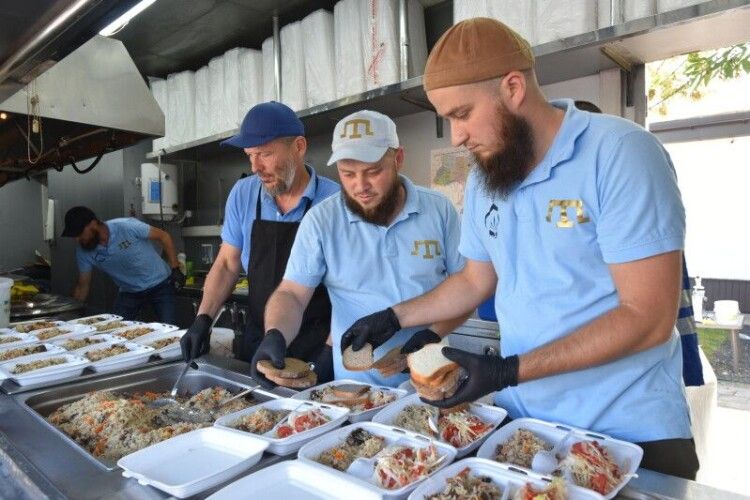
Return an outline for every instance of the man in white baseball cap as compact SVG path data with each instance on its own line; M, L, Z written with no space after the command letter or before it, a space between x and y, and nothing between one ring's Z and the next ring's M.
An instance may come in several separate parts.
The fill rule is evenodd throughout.
M294 243L283 280L269 300L265 315L267 329L281 332L288 345L297 335L302 313L314 289L320 284L326 285L332 304L331 339L335 379L355 379L371 384L397 386L408 378L404 373L387 373L376 371L349 371L344 366L340 347L342 334L355 319L385 308L389 304L417 296L431 289L463 267L463 260L458 252L459 220L455 209L442 194L416 185L400 173L404 160L404 151L400 144L394 122L382 113L365 110L346 116L335 127L329 165L336 164L343 190L311 209L303 221ZM374 360L398 346L404 352L411 352L450 333L464 318L402 330L385 342L373 340ZM283 359L283 349L277 348L275 353L268 349L258 349L263 356L253 360L253 371L261 359Z

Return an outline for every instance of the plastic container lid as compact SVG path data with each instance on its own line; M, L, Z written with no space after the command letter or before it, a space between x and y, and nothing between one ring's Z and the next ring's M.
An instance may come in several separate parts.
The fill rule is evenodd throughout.
M207 500L238 500L251 499L255 500L306 499L374 500L381 499L380 494L364 485L352 482L346 478L303 462L295 460L278 463L247 476L229 485L210 496Z
M183 434L142 449L120 459L116 464L123 469L123 476L135 478L140 484L152 486L178 498L184 498L201 492L225 481L256 464L269 444L248 434L242 435L213 427L209 427Z

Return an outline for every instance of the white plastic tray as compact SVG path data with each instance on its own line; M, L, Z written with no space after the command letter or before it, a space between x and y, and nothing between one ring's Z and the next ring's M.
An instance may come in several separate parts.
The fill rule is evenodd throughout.
M409 496L409 500L421 500L429 496L442 492L446 485L446 480L456 475L469 466L472 476L480 475L490 477L495 485L499 486L503 494L502 499L513 498L517 490L523 487L526 483L530 483L537 488L545 488L552 479L535 473L512 468L507 465L480 458L466 458L442 469L421 483ZM601 495L589 490L575 486L568 486L568 500L590 500L602 499Z
M17 323L13 325L10 329L17 332L17 328L20 326L43 321L47 321L48 320L32 320L30 321L26 321ZM53 320L48 321L56 326L63 326L67 324L63 321ZM23 333L33 334L34 330L27 332Z
M298 459L302 461L328 471L355 483L364 485L375 490L382 496L388 498L404 498L425 479L424 478L398 489L390 490L378 486L372 481L353 476L319 463L315 459L323 452L343 443L352 431L359 428L364 429L371 433L385 438L385 447L392 446L396 443L417 448L424 448L433 443L441 456L447 455L445 461L436 468L430 475L432 475L452 462L456 454L456 448L441 442L431 440L424 436L398 428L372 422L360 422L330 432L307 444L299 450Z
M480 438L467 445L457 449L457 458L460 458L470 453L479 447L486 438L497 428L507 415L507 411L499 407L475 403L472 403L469 407L469 413L477 416L486 423L490 424L492 428ZM390 426L396 426L395 421L397 416L406 406L413 405L421 405L428 406L420 400L418 394L411 394L385 407L373 417L373 422L379 423Z
M123 344L128 350L128 352L106 358L95 362L91 362L90 367L100 373L105 373L115 371L145 363L153 353L155 349L132 342L120 340L116 340L82 348L76 351L77 354L85 357L86 353L106 348L116 344Z
M229 485L210 496L207 500L244 500L248 499L259 500L327 499L342 500L377 500L382 498L377 492L366 486L348 480L346 476L342 476L297 460L278 463L247 476Z
M31 343L14 347L6 348L7 347L0 348L0 354L7 351L21 347L25 348L28 347L35 347L39 345L45 345L46 351L34 354L56 353L66 352L66 350L57 345L50 343ZM0 362L5 362L22 358L28 356L35 355L33 354L30 355L22 356L6 360Z
M19 358L0 364L0 377L5 378L10 378L16 382L19 386L23 386L61 381L77 377L90 362L86 359L71 353L41 353ZM18 363L25 363L50 357L64 357L69 361L63 364L46 367L21 374L12 374L12 371Z
M13 342L4 343L0 345L3 349L17 347L27 344L38 343L38 339L35 337L28 334L23 334L12 331L9 333L4 332L0 334L0 338L15 337L19 338L20 340Z
M50 342L64 350L67 350L63 346L64 343L69 340L76 340L88 338L94 338L98 340L100 339L103 341L96 344L91 344L100 346L110 341L110 343L124 340L109 334L93 334L90 332L80 334L73 336L67 336L59 339L56 337ZM85 346L81 348L69 350L70 352L77 353L91 346Z
M154 332L137 338L134 342L146 346L150 343L158 340L175 336L181 338L186 332L185 328L184 330L160 331ZM159 355L162 359L172 359L179 358L182 356L180 344L178 340L160 349L155 350L153 354Z
M494 391L476 400L476 403L479 403L492 406L494 403ZM412 384L410 378L398 385L398 389L406 390L410 394L417 392Z
M254 435L269 443L268 451L277 455L287 455L297 452L303 444L341 425L346 419L349 413L348 409L320 403L308 401L302 402L298 400L284 398L282 399L270 400L243 410L221 417L213 424L217 427L230 430L237 433ZM270 431L262 435L255 435L235 428L230 425L241 417L253 413L262 408L266 408L270 410L295 410L300 412L318 408L330 421L322 425L306 431L294 434L283 439L274 437L276 428L282 423L286 422L285 418Z
M122 320L122 316L106 313L108 314L102 314L94 315L78 318L74 320L68 321L69 324L84 324L88 325L117 320ZM102 318L101 320L90 323L88 323L85 321L96 319L98 318Z
M95 333L99 334L104 333L110 333L114 330L121 328L125 327L120 327L107 330L101 330L103 331L96 330L97 328L107 324L113 321L121 321L119 320L112 320L92 325L95 329ZM123 320L122 323L128 327L139 326L145 325L146 323L138 321L127 320Z
M391 392L397 395L395 402L407 395L407 391L385 386L378 386L365 383L364 382L350 379L342 379L318 385L299 392L292 397L293 399L306 400L310 400L310 394L313 390L322 389L326 387L334 385L336 386L346 384L369 385L371 390L381 390ZM371 420L374 415L388 405L384 405L367 410L352 412L350 411L348 419L353 423Z
M94 329L93 326L64 324L53 328L56 328L68 332L56 336L45 339L39 337L52 328L36 330L29 334L38 339L39 342L50 342L70 338L89 335L93 333Z
M178 498L184 498L201 492L225 481L256 464L269 444L248 434L239 435L216 428L209 427L183 434L137 451L120 459L117 464L123 469L123 476L135 478L140 484L152 486Z
M571 430L575 431L561 451L562 456L566 455L573 443L584 440L588 441L595 440L606 449L615 462L619 465L624 477L623 481L603 498L614 498L619 491L624 487L638 468L643 455L643 450L635 444L615 439L603 434L576 428L560 424L550 423L536 419L528 418L520 418L513 421L499 429L488 438L477 452L477 457L494 460L496 447L510 439L516 430L521 429L529 430L552 447Z
M178 327L159 323L139 323L107 331L106 333L113 335L118 335L129 330L136 328L150 328L152 331L142 335L128 340L128 341L133 342L145 336L165 331L176 331Z

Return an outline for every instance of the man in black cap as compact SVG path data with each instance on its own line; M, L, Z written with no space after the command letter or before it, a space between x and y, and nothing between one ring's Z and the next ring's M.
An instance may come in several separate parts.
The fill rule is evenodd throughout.
M76 255L79 271L79 276L72 297L84 302L89 294L92 267L96 267L109 275L120 288L112 310L127 320L135 319L143 305L150 303L161 322L175 324L175 288L184 285L185 277L179 269L175 248L170 235L164 231L146 224L134 218L118 218L103 222L99 220L91 209L83 206L70 208L65 217L65 227L61 236L75 238L78 244ZM166 255L169 266L159 255L151 242L159 242Z
M243 149L255 175L239 180L233 188L227 201L220 250L203 286L203 295L196 319L181 340L183 356L187 362L208 352L211 327L214 317L231 292L242 270L248 274L248 323L240 347L239 358L249 362L264 336L264 312L267 300L281 281L300 221L310 208L338 191L338 184L316 174L315 170L304 162L307 146L302 123L291 109L283 104L272 101L253 106L245 117L238 134L221 143ZM321 285L316 290L304 314L299 335L287 350L289 356L315 362L319 381L332 377L332 349L326 343L330 330L331 307L327 292Z

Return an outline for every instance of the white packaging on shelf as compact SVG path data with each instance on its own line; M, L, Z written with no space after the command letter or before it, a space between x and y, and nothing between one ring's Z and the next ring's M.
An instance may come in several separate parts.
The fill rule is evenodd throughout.
M684 7L693 5L704 2L706 0L656 0L659 13L666 12Z
M307 103L309 107L335 100L335 77L333 15L322 8L310 14L301 21L302 39L304 40L303 51L305 74L305 80L307 92Z
M408 22L409 44L409 77L413 77L423 75L426 61L428 56L424 12L424 8L419 0L408 0Z
M534 2L530 1L519 2L515 0L494 0L489 2L489 16L499 20L510 27L525 39L533 46L536 42L535 26L534 21L535 17Z
M239 75L240 79L239 92L239 115L240 123L249 109L261 102L263 91L263 63L261 51L252 49L243 49L240 53L240 70Z
M262 44L262 76L263 80L262 93L262 99L264 103L272 100L279 100L275 93L275 79L274 56L274 43L273 38L269 37Z
M396 0L362 0L359 4L362 21L363 59L365 74L365 85L367 90L373 89L394 83L399 82L399 61L400 61L397 11L398 7Z
M224 76L223 83L224 87L223 91L224 95L222 113L222 128L224 131L238 128L241 119L240 114L240 57L241 48L233 48L223 54L223 64Z
M209 125L210 135L222 132L222 123L221 112L223 108L224 92L223 77L224 79L224 61L221 55L210 60L208 65L209 71Z
M210 85L209 68L205 66L196 71L195 84L195 134L196 138L204 138L212 134L211 128L210 117L212 113L210 106L210 93L209 89Z
M655 14L657 9L656 4L658 0L612 0L621 2L622 6L624 21L627 21L649 17Z
M161 109L165 117L165 137L154 139L152 148L153 152L168 146L166 140L166 124L168 107L167 86L166 80L157 78L149 77L149 82L152 94L157 103Z
M169 75L167 79L168 99L168 117L166 121L166 129L169 145L180 145L195 139L194 123L195 103L195 73L191 71L184 71L179 73Z
M535 0L535 28L536 44L541 44L596 30L598 23L596 0Z
M304 43L310 43L310 39L303 42L302 27L300 21L285 25L281 30L280 36L282 49L281 70L282 75L281 82L281 101L295 111L307 108L307 95L305 78Z
M365 90L365 75L362 62L363 58L362 21L359 11L358 0L340 0L334 7L334 48L336 71L336 99L360 93Z
M490 1L486 0L457 0L453 2L453 14L454 24L455 24L464 20L476 17L494 17L490 10ZM495 0L499 3L510 3L515 6L519 3L515 1L506 2L505 0ZM531 0L526 0L524 3L532 4ZM502 18L498 18L504 22L506 21Z

